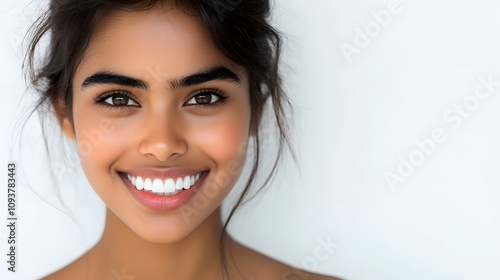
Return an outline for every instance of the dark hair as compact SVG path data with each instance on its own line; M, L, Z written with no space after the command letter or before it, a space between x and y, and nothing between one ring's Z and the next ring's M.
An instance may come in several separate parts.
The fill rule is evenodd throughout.
M228 273L224 247L227 227L236 209L247 201L249 190L259 169L261 145L259 137L260 120L267 101L271 99L275 122L279 133L277 156L264 182L255 194L268 184L282 158L285 146L289 148L295 161L295 156L291 148L289 136L289 125L286 121L286 109L292 107L282 88L281 77L278 70L281 50L281 34L269 24L270 5L269 0L172 0L168 1L156 0L51 0L49 8L32 26L32 35L24 64L31 83L40 94L35 110L47 105L52 105L57 101L63 101L72 120L72 94L71 81L91 38L92 34L105 16L116 10L133 11L152 9L155 5L168 2L188 13L193 13L197 16L218 50L229 59L245 68L249 74L251 107L252 111L251 126L255 139L254 146L255 156L249 178L242 193L231 210L221 233L220 240L222 245L221 253L225 276ZM35 54L41 41L48 34L50 39L48 49L39 66L35 62Z

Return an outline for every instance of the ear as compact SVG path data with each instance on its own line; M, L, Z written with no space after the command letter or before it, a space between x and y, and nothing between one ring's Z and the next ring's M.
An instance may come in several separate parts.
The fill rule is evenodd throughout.
M59 124L64 134L69 138L73 140L77 139L76 138L75 132L71 117L68 109L65 103L61 98L57 98L57 100L53 100L53 105L55 114L57 118Z

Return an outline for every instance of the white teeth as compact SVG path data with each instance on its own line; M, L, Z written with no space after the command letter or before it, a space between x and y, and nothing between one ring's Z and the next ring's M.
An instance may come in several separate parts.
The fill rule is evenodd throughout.
M190 189L191 186L195 184L200 177L200 173L197 174L190 176L186 176L183 178L180 177L175 180L171 178L166 179L164 182L160 179L156 178L156 179L147 178L143 179L143 177L139 176L135 177L127 173L128 180L135 186L137 190L144 190L159 194L167 195L173 195L178 193L185 189Z
M150 191L152 191L152 182L150 178L146 178L144 181L144 189Z
M167 179L164 186L164 190L166 193L170 193L175 191L175 183L173 179L169 178L170 179Z
M136 180L136 189L138 190L142 190L144 189L143 185L144 183L142 177L138 176Z
M176 182L176 190L182 190L184 186L183 180L182 178L178 178Z
M168 196L174 195L181 192L183 190L176 190L175 192L169 193L163 193L163 195Z
M158 193L163 193L164 191L163 183L161 179L156 179L153 181L152 190L153 192Z
M189 184L186 188L185 186L185 189L189 189L191 185L192 185L197 181L193 180L196 178L194 176L190 176L189 179Z

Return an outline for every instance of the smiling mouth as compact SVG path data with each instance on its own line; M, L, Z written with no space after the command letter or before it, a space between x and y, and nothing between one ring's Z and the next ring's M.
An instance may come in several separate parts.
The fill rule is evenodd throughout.
M128 179L135 188L139 191L143 191L161 195L169 196L177 194L192 187L206 171L202 171L192 175L174 178L168 178L164 179L151 177L141 176L134 176L127 173L121 172L122 176Z

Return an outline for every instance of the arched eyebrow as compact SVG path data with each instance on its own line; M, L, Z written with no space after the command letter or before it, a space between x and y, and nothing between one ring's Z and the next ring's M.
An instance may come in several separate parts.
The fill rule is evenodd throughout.
M234 83L241 84L241 79L237 74L225 67L221 66L216 66L189 75L178 79L169 80L170 88L173 90L182 87L187 87L196 85L215 80L226 80ZM120 86L132 87L146 90L150 87L146 81L114 72L110 71L99 71L86 78L83 82L81 88L82 90L93 85L105 84L122 85Z
M128 87L132 87L147 90L149 86L148 83L142 80L130 77L113 72L105 71L100 71L86 78L82 84L81 88L82 90L89 87L96 85L103 84L108 84L119 85Z

